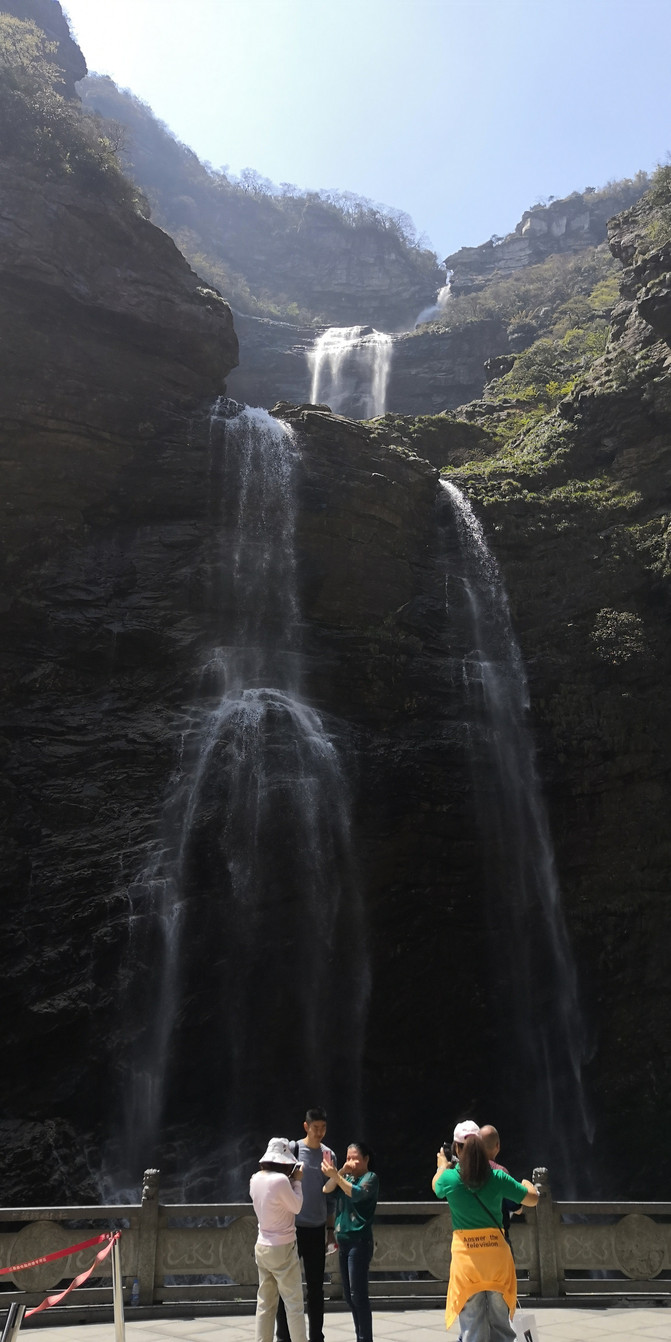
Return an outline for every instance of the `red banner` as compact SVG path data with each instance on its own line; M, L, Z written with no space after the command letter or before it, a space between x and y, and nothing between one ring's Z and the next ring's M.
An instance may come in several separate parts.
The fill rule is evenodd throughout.
M80 1243L50 1254L30 1261L7 1267L0 1268L0 1275L13 1273L30 1268L64 1257L87 1248L92 1247L103 1242L110 1237L108 1232Z
M121 1232L117 1232L110 1236L102 1236L92 1241L87 1242L87 1244L94 1244L105 1238L109 1238L109 1241L104 1249L100 1250L89 1269L79 1275L61 1292L55 1295L49 1296L38 1306L26 1311L25 1318L61 1302L72 1290L85 1282L92 1274L97 1264L102 1263L113 1247L114 1243L120 1238ZM57 1257L62 1255L52 1255ZM80 1245L79 1248L85 1247Z

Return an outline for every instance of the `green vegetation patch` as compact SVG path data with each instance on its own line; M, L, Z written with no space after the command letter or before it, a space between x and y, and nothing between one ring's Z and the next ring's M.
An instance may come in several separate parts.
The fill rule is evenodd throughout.
M390 413L368 423L374 437L388 445L399 445L408 448L416 455L422 457L438 467L479 459L485 459L497 450L497 438L481 425L443 413L430 416L417 416Z
M451 295L441 315L431 324L443 328L453 328L475 321L497 318L511 327L510 335L528 328L531 338L549 333L565 312L564 305L576 304L582 297L589 305L590 297L604 283L611 282L613 302L618 300L617 280L622 268L611 254L607 244L603 243L596 247L589 247L576 254L557 253L548 257L545 261L525 267L504 279L488 281L482 288L463 294ZM604 303L602 313L609 312L608 306Z
M575 439L575 430L554 414L548 415L542 407L533 407L525 412L514 412L509 422L516 430L514 437L506 436L507 431L492 421L492 435L497 443L497 450L485 459L472 458L468 461L442 471L445 476L461 476L485 481L515 477L537 483L539 477L555 476L559 473L566 474L566 469Z
M143 195L124 177L116 156L119 141L112 128L103 129L100 119L84 113L79 102L64 96L65 76L55 59L57 48L32 21L25 21L0 13L0 120L3 154L26 165L33 164L53 177L72 178L85 190L99 192L118 201L142 207Z
M659 166L653 176L650 190L644 200L649 209L645 215L644 242L645 250L658 250L671 244L671 163Z
M615 609L606 607L597 612L590 638L597 655L610 665L621 666L635 659L645 656L648 651L643 621L639 615L632 611Z

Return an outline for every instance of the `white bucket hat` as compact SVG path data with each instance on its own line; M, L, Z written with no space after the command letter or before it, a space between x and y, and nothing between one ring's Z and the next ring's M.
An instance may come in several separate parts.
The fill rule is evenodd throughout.
M293 1153L288 1139L279 1137L274 1137L269 1140L267 1150L260 1159L260 1163L284 1164L294 1166L296 1165L296 1157Z

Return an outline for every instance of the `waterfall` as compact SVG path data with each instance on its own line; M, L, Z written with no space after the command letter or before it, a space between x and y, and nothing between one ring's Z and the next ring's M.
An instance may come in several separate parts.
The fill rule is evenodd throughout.
M502 577L469 502L451 482L439 482L455 526L459 559L457 575L448 573L448 591L456 589L455 604L462 603L469 648L463 660L463 680L469 714L469 748L488 892L486 915L495 965L505 965L497 980L497 1016L503 1023L510 1009L515 1024L508 1054L502 1024L503 1071L511 1088L518 1125L529 1132L528 1149L537 1153L542 1147L556 1183L564 1182L564 1196L568 1195L578 1161L584 1182L584 1144L593 1137L581 1076L588 1052L579 1001L576 970L565 925L551 836L528 719L529 693L521 652L515 636Z
M446 283L438 292L435 303L423 309L415 320L414 328L431 321L442 314L446 309L450 298L451 290L451 280L452 272L448 270L447 275Z
M392 353L391 337L368 326L356 326L349 328L329 328L318 337L307 357L312 379L310 397L313 404L327 403L335 413L346 414L354 418L367 419L383 415L386 408L386 400Z
M181 727L182 746L164 807L162 835L149 864L130 890L129 1002L132 1040L125 1078L127 1099L123 1167L136 1174L153 1161L171 1114L192 1127L180 1157L190 1181L213 1176L220 1192L239 1197L244 1187L245 1140L251 1125L269 1133L279 1104L289 1096L295 1122L306 1103L327 1103L356 1127L359 1112L363 1026L369 989L362 906L352 851L347 785L337 749L319 713L303 699L294 533L299 452L293 430L260 409L245 408L229 419L230 404L216 403L210 425L211 554L207 565L209 596L222 636L204 660L197 693Z

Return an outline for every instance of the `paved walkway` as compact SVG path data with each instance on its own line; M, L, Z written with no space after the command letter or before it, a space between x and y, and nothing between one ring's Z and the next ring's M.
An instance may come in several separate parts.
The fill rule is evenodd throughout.
M615 1307L584 1309L572 1307L538 1309L534 1315L539 1342L602 1342L605 1338L619 1342L671 1342L671 1307ZM133 1321L126 1324L126 1342L254 1342L254 1317L230 1317ZM450 1342L459 1336L456 1324L446 1335L441 1309L401 1311L373 1311L373 1329L375 1342ZM113 1324L95 1324L48 1327L42 1334L44 1342L114 1342ZM325 1342L355 1342L351 1318L347 1313L333 1313L325 1316ZM37 1342L38 1333L33 1329L32 1336Z

